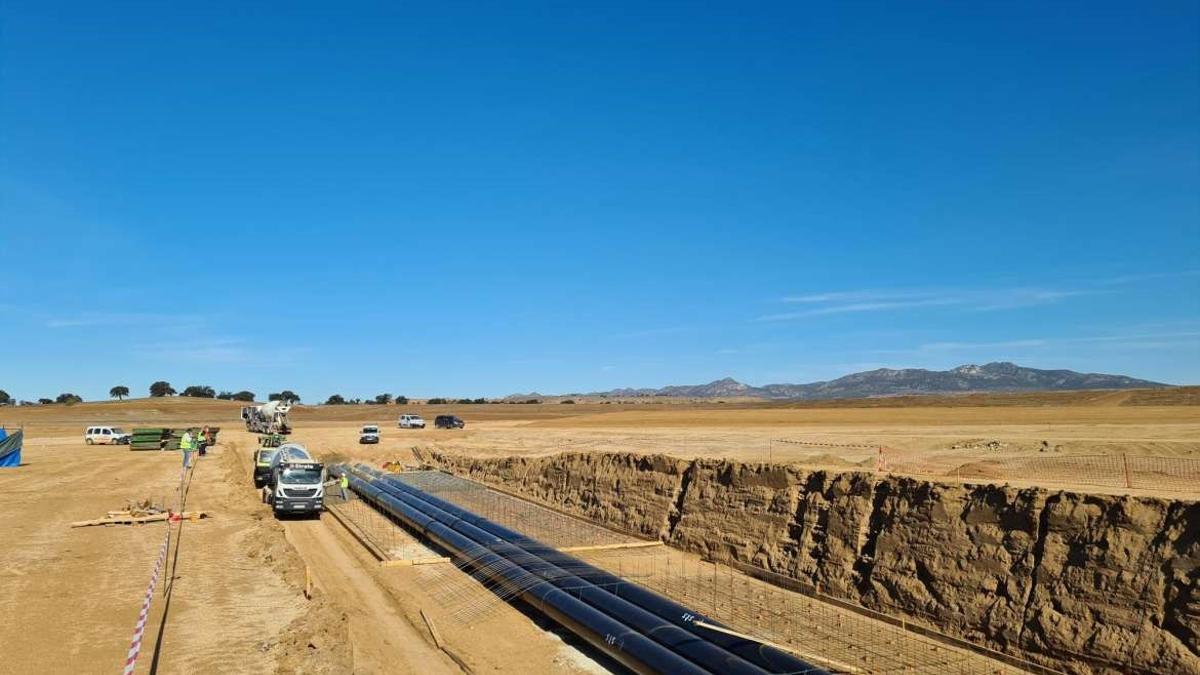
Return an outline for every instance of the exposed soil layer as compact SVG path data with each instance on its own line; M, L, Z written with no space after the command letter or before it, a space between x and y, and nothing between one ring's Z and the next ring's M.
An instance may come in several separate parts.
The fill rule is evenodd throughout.
M713 459L682 460L662 455L569 453L551 456L477 459L435 452L428 458L443 469L503 488L614 527L661 540L688 551L763 568L816 586L821 592L877 610L920 620L946 633L1073 673L1200 673L1200 502L1092 494L990 485L950 484L856 472L815 471L792 466Z

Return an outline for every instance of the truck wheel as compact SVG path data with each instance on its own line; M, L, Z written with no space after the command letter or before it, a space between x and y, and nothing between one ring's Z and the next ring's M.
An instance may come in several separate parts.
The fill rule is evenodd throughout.
M93 445L94 443L94 441L92 439L89 438L84 440L87 445Z

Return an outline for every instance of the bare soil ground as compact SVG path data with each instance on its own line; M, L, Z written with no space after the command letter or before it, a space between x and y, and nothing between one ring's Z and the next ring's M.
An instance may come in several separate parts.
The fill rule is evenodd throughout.
M474 670L588 670L596 666L514 609L480 631L446 638L456 659L435 647L417 612L430 603L417 575L378 567L333 519L277 523L259 502L248 477L252 437L239 429L238 403L193 399L144 400L0 409L0 423L26 428L25 466L0 472L0 611L14 620L0 622L0 641L9 646L1 669L16 672L110 672L121 665L163 532L161 524L70 529L69 522L98 517L135 499L164 499L174 491L179 455L82 445L83 428L91 424L141 425L206 424L223 426L221 445L196 468L187 508L212 511L214 518L184 525L165 630L159 631L165 603L161 592L156 598L139 671L146 673L157 649L161 672L450 672L466 663ZM1200 457L1200 407L1193 389L1163 391L900 399L834 404L648 402L517 405L299 407L294 413L295 439L327 458L413 461L415 447L487 456L621 450L849 466L869 460L880 444L912 454L953 455L956 460L1037 454L1047 447L1062 455L1120 453ZM400 412L459 415L467 421L466 430L400 430L394 423ZM357 426L376 422L385 429L378 446L357 445ZM314 601L302 596L306 564L318 585Z

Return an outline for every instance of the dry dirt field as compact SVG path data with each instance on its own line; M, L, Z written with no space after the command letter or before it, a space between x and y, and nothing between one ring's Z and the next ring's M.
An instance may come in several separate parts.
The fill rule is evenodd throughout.
M141 399L129 401L0 409L0 424L26 429L25 465L0 472L0 608L10 620L0 623L0 641L13 647L0 662L0 672L112 672L121 666L164 530L161 524L70 529L70 522L98 517L135 499L164 499L173 493L180 466L178 453L133 452L123 447L84 446L81 433L87 425L221 425L221 443L194 471L186 507L211 512L212 518L182 525L177 564L156 595L138 672L148 672L155 659L160 672L456 672L464 662L474 671L588 671L599 666L515 609L487 631L447 637L447 650L437 649L418 612L428 600L415 577L397 569L380 569L334 520L275 522L248 480L254 438L240 429L239 404L212 400ZM488 456L620 450L838 466L870 464L883 446L899 455L928 457L949 465L981 458L1126 454L1200 458L1200 397L1195 388L1162 392L1112 392L882 400L852 404L807 404L678 402L300 407L293 413L294 439L327 458L410 461L424 449ZM451 412L467 420L466 430L400 430L394 423L400 412L419 412L431 423L436 414ZM358 446L356 429L363 423L379 423L385 431L379 446ZM317 588L311 601L303 597L306 566Z

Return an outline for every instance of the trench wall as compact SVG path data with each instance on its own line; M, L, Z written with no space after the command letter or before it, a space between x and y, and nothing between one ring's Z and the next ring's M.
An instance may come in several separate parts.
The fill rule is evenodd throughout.
M619 453L569 453L551 456L480 459L433 453L431 463L450 472L490 484L616 528L659 539L675 547L714 558L756 566L818 587L821 592L874 609L918 620L946 633L1072 673L1200 673L1200 502L993 486L953 484L857 472L816 471L785 465Z

